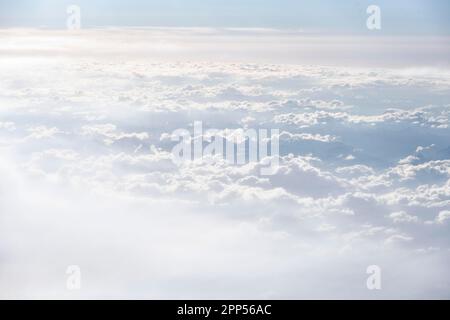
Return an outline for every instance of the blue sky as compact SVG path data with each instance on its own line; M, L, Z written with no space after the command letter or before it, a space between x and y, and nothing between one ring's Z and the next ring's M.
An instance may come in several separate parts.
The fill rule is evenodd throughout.
M365 25L367 5L378 4L382 10L382 34L425 34L448 35L450 30L450 2L445 0L398 0L394 1L380 0L348 0L344 1L326 0L317 1L299 0L267 0L263 1L251 0L154 0L147 1L137 0L65 0L61 1L49 0L18 0L12 1L0 0L0 27L64 27L66 16L65 8L71 3L81 6L83 27L108 26L165 26L188 27L257 27L303 29L307 31L321 31L337 33L356 33L367 32Z

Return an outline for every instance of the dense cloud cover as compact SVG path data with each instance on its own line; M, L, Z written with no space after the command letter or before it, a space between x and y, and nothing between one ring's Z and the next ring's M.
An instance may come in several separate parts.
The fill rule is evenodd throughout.
M180 32L210 35L210 31L119 30L108 37L105 31L87 31L86 40L80 35L66 36L55 31L2 31L7 43L0 51L0 251L0 298L95 297L174 298L448 298L450 290L450 120L450 69L322 66L297 63L288 65L271 54L265 62L249 63L232 45L223 47L221 59L208 59L213 53L197 59L206 49L191 38L195 50L180 40ZM273 176L261 176L259 163L237 166L221 161L207 164L195 162L176 165L172 160L172 132L179 128L192 129L193 121L202 121L205 128L214 128L225 131L240 128L280 129L280 164ZM83 276L82 291L67 291L65 270L68 265L80 265ZM368 291L366 283L368 265L380 265L383 277L382 291ZM159 39L156 46L135 52L144 39ZM269 38L276 31L252 30ZM128 46L136 54L124 55ZM59 39L57 46L48 39Z

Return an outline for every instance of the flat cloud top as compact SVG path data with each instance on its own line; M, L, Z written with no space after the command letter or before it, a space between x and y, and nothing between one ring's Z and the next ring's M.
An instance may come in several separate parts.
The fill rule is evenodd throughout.
M137 60L180 61L210 61L300 64L305 65L310 64L355 67L449 67L450 41L449 36L385 36L372 33L365 35L326 35L298 30L285 30L265 28L161 28L154 27L144 28L111 28L73 30L29 29L0 29L1 44L0 55L5 56L32 55L36 57L42 56L83 57L103 56Z

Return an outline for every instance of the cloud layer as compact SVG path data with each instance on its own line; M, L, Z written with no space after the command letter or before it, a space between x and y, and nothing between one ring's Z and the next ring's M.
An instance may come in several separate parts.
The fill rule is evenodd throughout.
M72 35L49 46L48 39L58 39L53 31L0 31L11 39L2 52L0 89L0 175L0 298L97 297L168 298L447 298L450 286L449 264L450 186L450 73L449 69L346 67L274 63L285 62L283 56L251 64L227 45L219 57L232 56L212 61L209 50L181 44L179 32L117 30L118 34L103 37L94 52L87 54L90 41L106 31L90 31L86 38L79 36L79 50ZM170 133L179 128L192 129L193 121L203 121L204 127L226 130L241 128L280 128L280 165L273 176L261 176L259 163L236 166L221 161L211 164L193 162L178 166L172 162ZM160 39L162 53L173 52L163 61L156 61L133 49L143 38ZM79 264L83 277L83 290L75 292L65 290L65 267ZM383 289L377 292L366 290L367 266L380 265L383 273ZM125 48L119 40L128 36L132 52L127 59L118 49L107 55L109 48ZM270 38L275 31L263 31ZM34 42L40 48L36 56ZM192 59L198 53L206 56Z

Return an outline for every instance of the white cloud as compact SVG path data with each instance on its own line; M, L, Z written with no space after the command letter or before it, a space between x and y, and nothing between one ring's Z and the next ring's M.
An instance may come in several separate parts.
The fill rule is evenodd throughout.
M409 223L414 222L418 222L418 217L410 215L403 211L399 211L401 212L394 212L389 215L389 218L393 220L393 222L398 223L405 223L403 222Z
M0 296L5 297L72 297L63 287L66 265L80 263L88 284L78 296L86 298L112 296L170 298L372 298L363 285L367 264L383 265L384 274L397 274L380 294L384 298L448 298L448 224L450 205L450 135L449 122L450 74L447 69L374 69L275 64L286 60L274 54L268 63L244 58L232 62L219 58L208 61L211 51L192 59L196 51L179 41L194 30L149 30L111 32L105 30L67 38L65 33L53 31L8 31L19 40L0 49L4 58L0 63L0 153L2 157L0 189ZM215 128L222 132L242 128L280 129L280 164L273 176L260 176L261 163L234 166L222 160L214 163L191 162L178 166L173 163L171 133L178 128L192 129L193 121L202 121L205 128ZM23 39L36 42L43 36L38 59ZM160 36L161 43L137 46L153 32ZM87 51L94 39L100 39L95 54ZM64 41L62 47L55 47L49 39ZM210 29L202 42L219 31ZM131 46L116 46L129 38ZM148 59L147 52L162 59ZM425 266L413 271L414 265ZM70 59L60 56L63 51Z
M14 122L0 122L0 129L2 129L10 131L14 131L16 128Z
M450 220L450 211L441 211L436 218L436 222L440 224L442 224L446 223L447 220Z
M31 134L26 138L41 139L48 138L52 137L61 132L58 128L55 127L49 128L45 126L36 126L38 127L33 127L28 129L28 130Z

